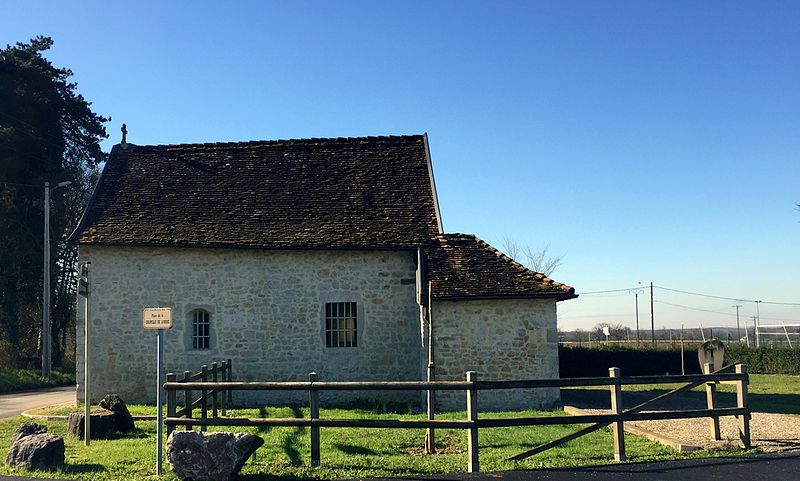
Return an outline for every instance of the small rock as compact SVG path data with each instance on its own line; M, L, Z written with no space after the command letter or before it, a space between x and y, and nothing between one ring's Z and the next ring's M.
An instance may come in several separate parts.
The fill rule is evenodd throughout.
M115 431L115 414L111 411L101 408L91 412L90 424L91 436L92 439L108 439ZM68 421L68 435L81 439L84 439L84 412L74 412L69 414Z
M167 457L175 475L182 480L205 481L232 481L249 458L264 442L259 436L243 433L229 433L223 432L205 433L190 431L173 431L168 438L166 451Z
M124 401L116 394L107 394L99 403L100 407L113 412L114 414L115 429L119 432L126 433L135 429L134 421Z
M46 433L48 429L46 426L34 423L23 423L14 433L11 438L11 445L15 444L18 440L26 436L37 434L41 434Z
M12 467L22 467L28 470L52 470L64 464L64 442L62 437L47 433L47 427L32 423L25 423L18 428L12 437L12 443L5 462Z

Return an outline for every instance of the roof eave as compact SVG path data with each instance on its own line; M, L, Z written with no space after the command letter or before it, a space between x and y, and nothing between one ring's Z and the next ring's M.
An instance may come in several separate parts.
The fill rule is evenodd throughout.
M472 295L467 296L463 295L443 296L432 296L433 301L454 301L477 300L492 300L515 299L555 299L557 302L577 298L579 295L572 293L547 293L545 294L494 294Z
M283 246L232 244L217 243L211 244L183 243L179 244L175 243L148 243L126 242L92 242L79 241L75 242L78 246L97 247L119 247L142 248L185 248L208 249L234 249L257 250L274 250L289 251L293 250L314 251L416 251L417 245L359 246L305 246L301 245L291 246Z
M112 148L98 179L92 190L92 193L82 214L77 225L67 238L67 244L73 246L81 244L80 239L81 232L89 225L89 212L94 205L98 189L101 184L108 167L115 155L114 155L118 148L122 148L120 144L116 144ZM134 144L126 144L129 146Z

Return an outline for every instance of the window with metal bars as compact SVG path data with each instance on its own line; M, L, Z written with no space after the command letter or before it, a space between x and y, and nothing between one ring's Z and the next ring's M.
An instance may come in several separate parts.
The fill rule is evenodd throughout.
M194 349L210 349L210 316L208 312L204 310L195 310L192 325L193 328L192 343Z
M325 327L326 347L357 347L358 322L357 319L357 302L333 302L325 304Z

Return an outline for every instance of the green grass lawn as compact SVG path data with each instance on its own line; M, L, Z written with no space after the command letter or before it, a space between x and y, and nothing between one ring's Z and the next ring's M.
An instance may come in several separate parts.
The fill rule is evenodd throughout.
M440 455L423 455L424 429L392 429L322 428L321 433L321 468L310 468L309 432L307 428L227 428L259 435L266 441L241 472L259 480L282 478L315 478L328 479L413 474L459 472L467 471L466 434L463 430L437 430L436 437ZM479 436L481 470L488 471L609 463L613 461L612 438L607 428L521 461L507 461L508 457L577 429L578 425L481 429ZM80 441L66 436L66 423L62 421L43 422L53 432L65 437L67 467L53 473L37 472L35 476L77 479L98 479L155 480L155 421L137 421L137 432L110 440L94 440L88 448ZM626 448L631 461L672 459L689 456L674 451L640 437L626 434ZM420 419L423 415L378 414L366 409L321 409L321 418ZM267 407L262 409L230 410L229 415L253 417L307 417L309 412L303 407ZM7 452L11 433L25 418L0 421L0 452ZM481 413L482 417L505 417L562 415L562 411L546 412L527 411L515 413ZM131 406L131 411L141 414L155 414L152 407ZM441 414L440 418L465 419L465 412ZM0 474L11 475L21 473L1 465ZM176 479L168 469L162 480Z
M467 471L466 434L463 430L438 430L436 436L439 455L423 455L424 429L384 429L330 428L321 430L321 468L310 468L309 432L307 428L227 428L260 435L266 441L241 471L252 480L315 478L330 479L457 472ZM481 470L491 471L613 463L611 430L603 429L522 461L507 461L508 457L577 429L579 425L481 429L479 436ZM168 467L161 478L155 477L155 421L138 421L136 432L110 440L94 440L88 448L79 440L66 437L66 421L43 422L52 432L65 436L67 467L54 473L36 472L36 476L72 479L125 480L175 480ZM800 376L753 374L749 388L751 404L754 411L800 413ZM645 461L732 454L743 451L702 451L679 453L641 437L626 434L626 450L631 461ZM321 409L321 418L421 419L421 414L382 414L369 409ZM262 409L230 410L229 415L252 417L308 417L307 407L267 407ZM7 451L11 434L25 418L19 417L0 422L0 454ZM651 396L674 389L675 384L624 387L625 391ZM481 413L482 418L562 415L562 411L542 412L527 411L515 413ZM721 403L734 404L735 386L723 385L718 388ZM129 410L135 415L155 415L154 406L130 405ZM701 402L705 400L704 386L684 394ZM465 412L438 414L438 419L465 419ZM66 414L79 408L46 409L46 414ZM1 465L0 475L22 474Z
M0 393L28 390L38 388L74 384L75 382L75 373L56 369L52 371L50 379L42 377L39 371L34 370L16 369L5 371L0 371Z

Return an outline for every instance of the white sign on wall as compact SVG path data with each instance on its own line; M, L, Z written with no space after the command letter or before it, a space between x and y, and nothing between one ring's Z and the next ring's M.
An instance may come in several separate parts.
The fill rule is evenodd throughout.
M172 323L171 308L145 308L143 312L143 325L144 329L159 330L172 329Z

